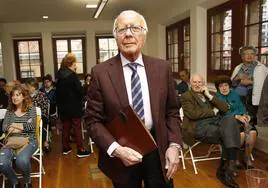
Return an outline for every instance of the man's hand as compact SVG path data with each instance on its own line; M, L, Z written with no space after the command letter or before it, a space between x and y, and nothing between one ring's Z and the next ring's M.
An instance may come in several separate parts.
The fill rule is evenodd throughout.
M203 86L202 89L203 94L211 101L213 98L214 97L210 94L208 89L207 86Z
M131 166L139 163L142 162L142 158L143 156L141 154L134 150L128 147L126 147L118 146L114 151L112 154L114 156L118 158L123 162L125 166Z
M166 175L168 179L168 180L172 178L175 174L175 173L177 170L179 162L179 149L175 146L170 146L167 150L165 156L166 161L165 168L166 170L167 168L167 172Z

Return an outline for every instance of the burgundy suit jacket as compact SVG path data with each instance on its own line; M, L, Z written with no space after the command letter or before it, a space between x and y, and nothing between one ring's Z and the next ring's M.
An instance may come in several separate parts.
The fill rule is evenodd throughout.
M115 157L111 157L107 154L107 150L112 143L116 141L106 128L106 123L110 121L117 113L129 104L124 78L122 64L119 54L103 63L99 64L92 68L91 77L91 83L88 92L88 100L86 110L86 123L89 128L90 135L99 149L99 168L113 181L123 183L127 181L131 167L125 167L121 161ZM165 153L170 143L173 142L182 145L182 140L180 131L180 127L174 82L170 65L167 61L166 61L142 55L147 77L149 90L153 124L155 128L157 144L164 176L165 178L165 172L164 168L165 164Z

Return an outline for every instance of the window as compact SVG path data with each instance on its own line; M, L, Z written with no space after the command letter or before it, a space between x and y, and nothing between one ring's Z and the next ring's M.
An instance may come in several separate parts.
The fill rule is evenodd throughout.
M244 41L245 45L251 45L255 46L258 50L258 57L261 62L267 65L268 63L268 0L253 0L249 1L245 4L245 26L244 24L245 32L245 37Z
M241 13L241 1L228 1L228 2L208 10L207 15L207 33L207 58L208 62L207 67L208 77L208 81L213 82L217 75L231 75L232 71L235 66L241 62L241 59L239 53L239 49L242 45L242 41L243 35L241 36L243 29L242 25L243 21L243 17Z
M166 45L167 51L167 59L172 65L172 70L173 72L175 77L178 77L179 70L184 69L190 69L190 64L191 60L190 55L190 18L186 19L178 22L166 28L167 46Z
M1 41L0 43L0 77L3 77L3 59L2 48Z
M67 53L71 52L75 54L77 58L77 69L76 71L78 75L82 78L83 76L86 72L86 62L85 43L85 37L60 37L56 36L54 37L53 38L53 47L54 61L54 65L55 75L60 67L60 65L62 60Z
M96 36L96 50L97 64L103 62L116 55L117 53L118 55L118 50L117 46L116 41L113 36Z
M17 39L19 40L14 40L14 44L15 60L16 69L17 79L23 79L32 77L39 78L43 77L44 73L43 60L41 39L27 39L23 40ZM25 74L25 72L30 72L30 74Z

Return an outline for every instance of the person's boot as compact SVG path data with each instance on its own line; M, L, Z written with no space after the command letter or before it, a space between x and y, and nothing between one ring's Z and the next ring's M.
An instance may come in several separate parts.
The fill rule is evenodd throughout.
M230 171L229 166L229 162L227 161L221 160L220 165L220 166L217 171L216 173L216 177L225 185L231 188L239 188L239 185L237 184L233 178L232 173Z
M26 183L25 185L24 183L24 188L32 188L32 184L30 183Z
M232 160L230 160L229 163L229 169L233 176L236 177L239 175L239 172L237 168L236 161Z

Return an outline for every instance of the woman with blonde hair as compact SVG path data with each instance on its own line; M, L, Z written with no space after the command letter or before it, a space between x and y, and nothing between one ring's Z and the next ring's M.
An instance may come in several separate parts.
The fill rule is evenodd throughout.
M66 155L72 151L70 144L70 131L72 127L73 130L77 147L77 157L84 157L89 156L90 152L84 149L82 135L81 122L81 118L83 114L83 98L84 94L82 85L78 78L76 73L77 65L77 61L76 56L72 53L68 53L63 59L61 63L61 67L57 73L56 92L56 99L59 112L60 119L62 123L63 127L62 134L62 143L63 155Z
M7 177L13 188L19 188L19 183L18 178L14 170L11 165L14 157L16 157L16 165L22 172L24 178L25 188L30 188L32 187L30 175L31 169L31 159L32 155L36 150L38 148L38 144L36 134L36 108L32 105L31 97L27 89L18 84L11 89L9 96L9 103L7 111L4 118L3 127L3 132L6 132L6 135L9 135L9 138L14 137L18 137L23 138L27 141L25 144L19 151L5 145L0 151L0 171Z

